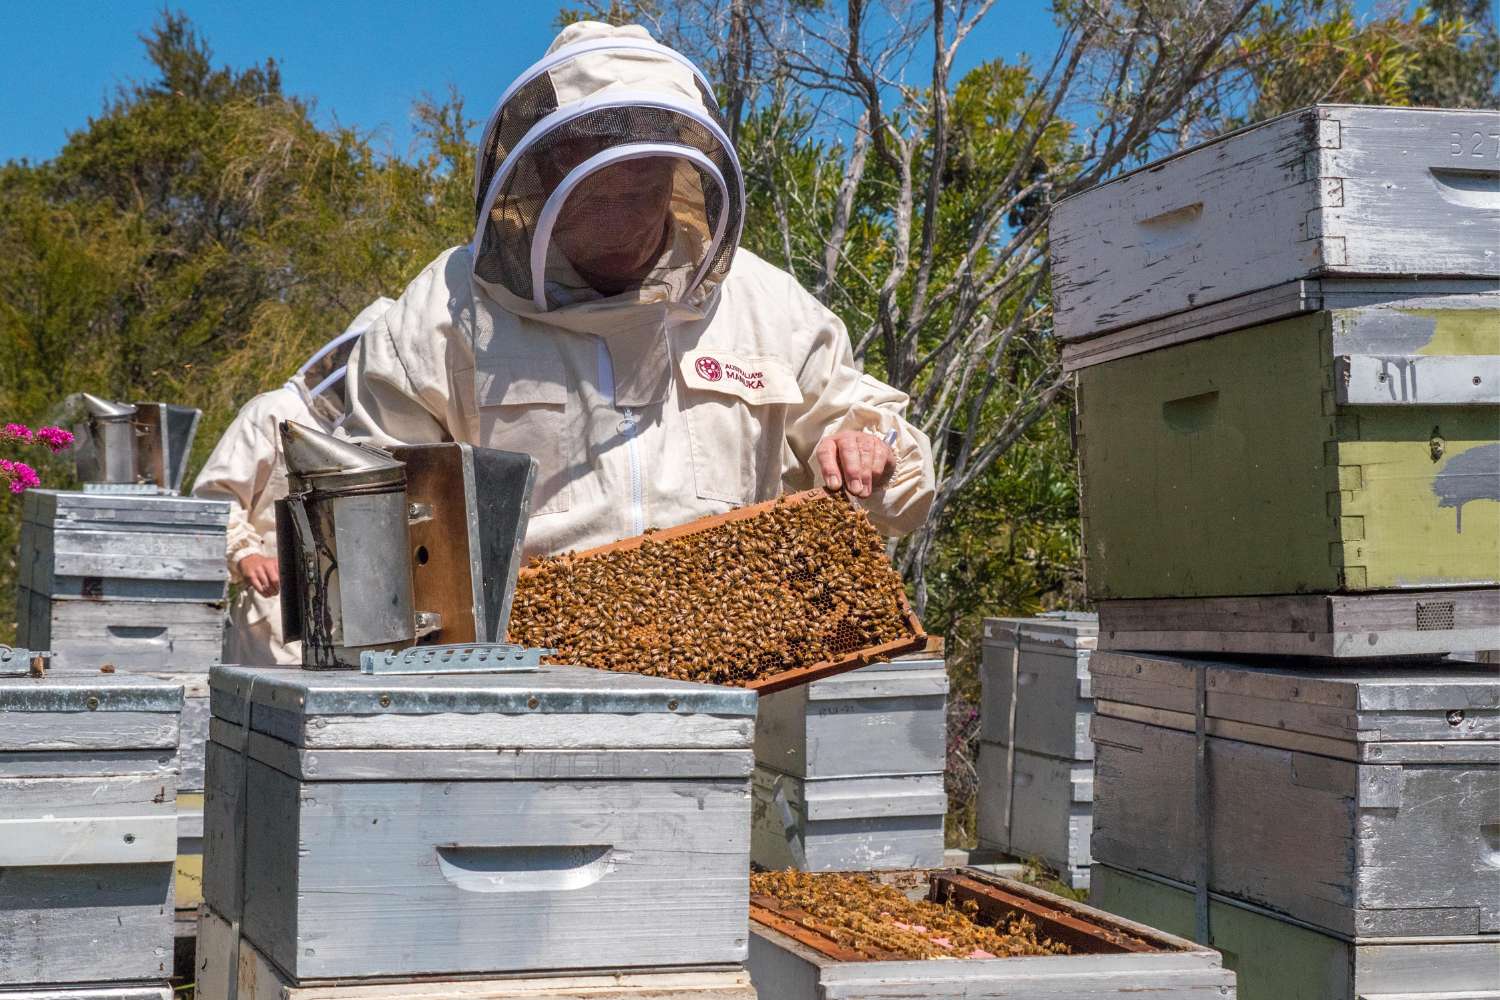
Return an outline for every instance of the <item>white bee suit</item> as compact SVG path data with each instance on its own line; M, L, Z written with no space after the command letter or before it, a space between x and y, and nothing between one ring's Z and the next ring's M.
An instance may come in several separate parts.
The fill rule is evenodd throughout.
M288 487L277 427L286 419L331 432L343 419L343 374L348 357L359 337L393 301L381 297L361 312L343 334L329 342L284 386L255 396L238 413L216 445L194 483L192 494L200 498L228 500L230 511L226 555L231 581L239 586L230 604L223 654L224 662L251 665L301 664L301 644L283 642L279 596L263 596L250 587L239 569L241 561L251 554L277 558L275 501L286 496Z
M895 535L920 525L932 502L933 472L929 440L904 420L906 396L859 371L843 324L786 273L737 246L744 198L739 169L705 80L682 56L652 41L644 29L584 22L565 29L544 58L506 91L482 136L476 182L476 229L472 243L447 251L412 281L396 304L375 323L350 360L348 435L380 444L456 441L531 454L540 464L526 546L528 556L585 548L815 485L813 452L824 437L841 430L867 430L891 440L896 462L888 480L863 502L876 524ZM676 161L667 234L652 273L637 286L607 298L588 286L547 239L571 186L616 154ZM557 182L548 181L547 157L570 143L600 150Z

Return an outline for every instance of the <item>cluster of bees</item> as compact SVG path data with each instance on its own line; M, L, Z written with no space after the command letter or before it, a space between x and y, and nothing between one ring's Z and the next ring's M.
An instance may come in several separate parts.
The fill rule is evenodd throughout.
M883 539L865 515L840 497L824 494L795 502L780 501L748 516L669 538L647 534L639 544L580 556L566 555L537 561L523 573L516 588L509 630L510 642L557 649L555 662L717 684L742 685L791 669L822 663L914 634L900 578L887 557Z
M1013 914L1002 928L980 922L977 903L970 899L956 905L909 898L899 887L882 882L872 875L786 871L752 873L751 897L769 897L785 909L797 910L799 921L841 945L877 960L974 959L1067 954L1068 947L1041 936L1029 918Z

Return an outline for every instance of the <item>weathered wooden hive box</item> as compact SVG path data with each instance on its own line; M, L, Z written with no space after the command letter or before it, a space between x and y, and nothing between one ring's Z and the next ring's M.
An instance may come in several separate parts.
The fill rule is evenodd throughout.
M1164 997L1173 1000L1233 1000L1236 995L1234 974L1224 968L1216 951L1018 882L967 868L884 874L915 898L972 900L980 917L996 922L1022 916L1033 922L1041 934L1067 945L1072 954L970 959L884 960L844 946L798 911L766 905L758 897L752 911L749 970L761 998L784 1000L980 1000Z
M948 679L944 661L929 654L916 654L761 696L756 725L752 858L763 867L811 870L848 870L931 866L941 863L947 802L944 781Z
M760 697L756 724L755 751L757 764L795 777L819 779L889 774L942 772L946 753L944 713L949 685L943 658L916 653Z
M1494 165L1500 156L1500 112L1321 105L1297 111L1227 135L1140 169L1058 203L1051 228L1056 331L1067 344L1177 316L1177 324L1160 323L1156 332L1183 335L1189 309L1245 327L1318 305L1322 284L1346 280L1370 289L1373 279L1494 279L1499 277L1500 200L1495 197Z
M1427 938L1364 938L1354 941L1316 930L1259 907L1213 893L1209 900L1209 944L1223 954L1225 966L1237 975L1239 1000L1490 1000L1500 988L1500 972L1493 942L1478 935L1449 935ZM1192 889L1169 881L1096 864L1089 902L1103 909L1172 933L1193 934L1195 926L1195 898Z
M754 694L747 691L565 666L546 666L526 673L400 675L215 667L205 820L205 903L219 918L237 923L246 943L294 983L331 979L737 964L745 957Z
M52 670L96 672L106 662L119 670L172 670L182 663L208 664L220 661L227 577L225 542L228 518L228 502L149 494L31 490L24 499L18 568L18 642L31 648L53 651Z
M182 702L181 688L145 678L118 676L0 676L0 821L0 991L69 998L85 986L100 989L99 998L155 998L171 971L173 932L173 864L177 843L176 814L178 720Z
M1500 676L1488 666L1454 663L1416 669L1389 664L1355 672L1288 665L1260 666L1101 651L1094 655L1096 773L1093 858L1120 870L1195 884L1206 851L1209 890L1265 908L1344 938L1485 935L1495 968L1500 969L1500 867L1495 864L1496 809L1500 796ZM1197 705L1200 679L1204 696L1206 808L1195 808Z
M1087 664L1097 642L1097 616L1084 613L1064 612L1023 619L987 619L984 624L981 664L982 704L978 771L977 830L980 847L1047 862L1071 888L1088 888L1089 877L1094 748L1088 732L1093 705Z
M1499 291L1485 295L1416 297L1380 306L1318 312L1091 366L1078 373L1079 436L1086 576L1090 596L1096 600L1484 588L1500 583L1500 295ZM1412 608L1379 628L1449 632L1431 651L1482 648L1496 621L1494 596L1460 593L1447 620L1421 622Z

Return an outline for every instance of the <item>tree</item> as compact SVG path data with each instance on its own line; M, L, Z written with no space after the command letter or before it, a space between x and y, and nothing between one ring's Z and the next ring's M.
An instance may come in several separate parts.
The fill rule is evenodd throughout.
M86 127L72 134L57 157L43 164L9 163L0 168L0 406L6 420L42 423L66 395L81 389L124 400L168 399L205 410L195 449L195 467L248 397L277 385L377 294L394 295L441 250L465 239L472 226L472 163L462 105L455 97L417 107L422 139L414 158L386 157L354 130L318 128L308 103L283 93L274 62L240 70L215 67L210 49L181 15L166 15L143 41L155 69L155 78L125 86ZM48 485L69 485L66 464L50 459L41 470ZM7 608L14 595L13 560L0 579L0 606ZM0 542L13 554L17 528L13 517L0 520Z
M1258 6L1254 0L1061 0L1056 8L1063 39L1045 63L986 61L956 80L953 68L978 22L991 14L994 0L685 0L666 9L613 2L583 6L618 21L637 17L719 74L728 112L745 108L739 143L752 197L747 245L787 268L845 320L863 363L912 397L911 417L933 440L939 484L932 516L898 551L918 609L926 610L934 555L967 495L996 489L988 478L1066 392L1050 331L1047 231L1052 204L1132 165L1249 120L1313 100L1407 103L1415 71L1473 32L1464 20L1417 11L1358 23L1347 4L1302 0Z

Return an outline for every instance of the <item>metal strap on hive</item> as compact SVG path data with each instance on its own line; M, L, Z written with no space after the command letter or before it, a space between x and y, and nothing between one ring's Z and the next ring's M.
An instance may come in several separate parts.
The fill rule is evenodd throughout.
M45 661L51 658L53 654L49 651L34 651L29 649L0 645L0 677L41 676L45 671Z
M532 672L538 671L542 657L556 654L556 650L505 644L457 644L453 645L419 646L397 651L361 652L360 669L363 674L381 675L467 673Z

